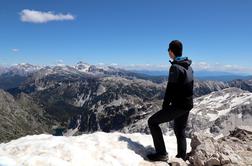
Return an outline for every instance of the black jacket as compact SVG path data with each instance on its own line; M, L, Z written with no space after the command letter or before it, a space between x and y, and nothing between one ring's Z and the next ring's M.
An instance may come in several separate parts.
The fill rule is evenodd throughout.
M162 108L162 109L166 109L169 105L173 105L174 107L189 110L193 108L193 86L194 80L193 75L193 71L190 65L191 65L191 61L187 58L181 58L177 60L177 57L172 63L171 61L171 66L169 72L169 76Z

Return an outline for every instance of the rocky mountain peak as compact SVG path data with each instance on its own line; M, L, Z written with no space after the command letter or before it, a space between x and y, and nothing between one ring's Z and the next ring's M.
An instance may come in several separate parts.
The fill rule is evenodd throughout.
M77 64L73 66L74 68L80 71L84 72L88 72L91 65L82 61L78 61L80 62L77 62Z

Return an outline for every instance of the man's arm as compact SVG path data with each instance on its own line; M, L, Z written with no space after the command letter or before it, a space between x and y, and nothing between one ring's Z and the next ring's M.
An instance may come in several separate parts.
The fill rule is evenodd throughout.
M163 102L162 109L166 109L170 104L171 100L171 97L175 95L176 92L175 91L176 88L175 88L178 81L179 75L179 71L177 67L173 65L170 68L169 72L169 76L167 85L165 94Z

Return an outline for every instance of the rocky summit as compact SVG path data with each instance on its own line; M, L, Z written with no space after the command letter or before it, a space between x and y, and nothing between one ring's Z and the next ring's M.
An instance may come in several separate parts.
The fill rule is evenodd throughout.
M231 131L229 135L219 138L215 138L208 134L197 132L199 133L194 133L191 139L191 146L192 150L189 154L189 159L190 163L194 166L205 166L224 165L229 166L233 165L240 166L245 166L252 165L252 130L247 127L241 127Z

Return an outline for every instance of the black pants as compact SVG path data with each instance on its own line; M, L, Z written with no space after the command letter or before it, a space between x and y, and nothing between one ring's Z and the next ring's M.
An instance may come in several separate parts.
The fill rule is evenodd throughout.
M166 150L164 141L161 129L160 130L159 124L166 122L168 122L174 120L174 130L177 140L177 156L182 158L185 159L186 155L186 146L187 146L185 134L185 130L187 123L189 112L191 110L186 110L180 109L170 106L167 109L163 110L163 109L159 111L153 115L148 119L148 124L152 135L155 148L157 153L164 154L166 153Z

